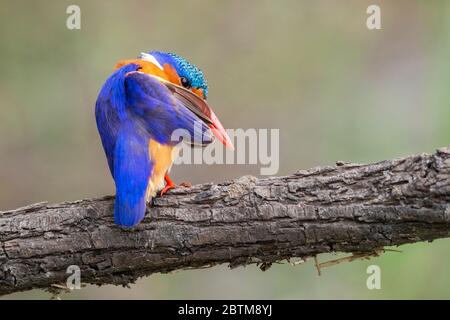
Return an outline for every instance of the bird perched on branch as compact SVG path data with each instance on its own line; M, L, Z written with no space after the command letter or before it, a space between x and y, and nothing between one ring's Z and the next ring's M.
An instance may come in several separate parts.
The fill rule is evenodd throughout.
M177 152L177 145L184 141L196 145L206 145L212 142L215 135L226 147L233 148L231 141L221 123L206 102L208 91L207 83L201 70L176 54L156 51L142 53L138 59L125 60L119 61L113 74L107 79L98 96L95 109L97 125L110 170L115 182L116 194L114 217L116 223L125 226L134 226L144 218L147 203L159 190L163 194L175 186L168 174Z

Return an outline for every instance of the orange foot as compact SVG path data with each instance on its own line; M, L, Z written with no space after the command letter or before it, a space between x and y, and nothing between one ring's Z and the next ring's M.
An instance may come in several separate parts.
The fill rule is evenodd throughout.
M166 183L165 187L161 190L160 195L161 196L162 196L168 191L177 187L175 184L167 174L166 174L164 178ZM178 186L185 187L190 187L193 185L188 182L183 182Z
M164 188L161 190L160 195L161 196L162 196L168 191L172 189L176 188L176 186L174 182L173 182L169 176L169 175L166 174L164 177L166 183Z

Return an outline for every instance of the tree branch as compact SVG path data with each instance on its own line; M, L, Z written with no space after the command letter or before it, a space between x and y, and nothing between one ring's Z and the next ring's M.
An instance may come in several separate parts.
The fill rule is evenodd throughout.
M48 288L53 284L66 282L68 265L78 265L81 269L82 282L98 284L128 284L142 276L184 268L197 268L225 263L235 266L258 262L264 269L274 262L293 257L307 258L324 252L349 252L358 254L376 251L383 247L446 237L450 236L450 150L442 148L432 155L423 154L367 165L339 163L335 166L320 167L300 171L290 176L259 179L247 176L233 181L220 184L205 184L173 190L163 197L155 199L143 222L133 229L123 229L113 224L113 198L90 199L53 205L41 203L15 210L0 213L0 295L35 288Z

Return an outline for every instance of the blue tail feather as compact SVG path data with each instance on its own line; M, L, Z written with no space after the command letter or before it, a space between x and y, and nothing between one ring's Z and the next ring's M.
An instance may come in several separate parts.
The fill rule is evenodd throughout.
M144 218L146 209L146 192L149 179L152 169L152 163L149 155L148 148L149 137L147 133L139 129L131 121L127 121L120 129L116 143L114 153L114 178L116 186L116 197L114 215L115 223L125 226L133 226L137 224Z

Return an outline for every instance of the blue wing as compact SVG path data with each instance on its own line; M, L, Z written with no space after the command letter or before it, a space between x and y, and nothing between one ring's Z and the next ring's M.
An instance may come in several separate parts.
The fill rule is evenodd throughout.
M141 120L142 124L148 131L151 136L151 138L162 144L171 145L178 144L181 139L185 139L194 144L203 145L211 143L214 139L211 131L203 118L191 111L187 106L189 102L182 97L169 90L166 85L162 83L157 79L149 75L139 72L132 72L126 75L125 86L130 115ZM177 134L173 135L177 129Z

